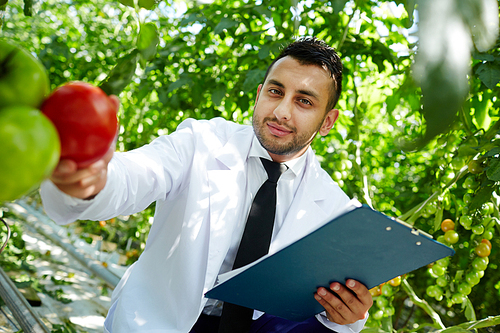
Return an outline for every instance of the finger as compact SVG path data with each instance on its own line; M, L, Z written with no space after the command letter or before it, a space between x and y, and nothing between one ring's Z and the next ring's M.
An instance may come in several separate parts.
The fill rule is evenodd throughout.
M88 176L80 180L75 182L65 183L54 183L59 189L67 194L77 198L84 199L90 199L92 198L103 189L106 183L107 176L107 172L106 168L102 168L99 172Z
M347 280L346 285L356 296L357 298L363 306L364 308L368 307L369 309L373 304L373 299L367 287L363 284L357 281L350 279L351 280Z
M59 185L67 185L81 183L85 179L90 177L94 177L95 175L100 173L102 169L106 167L106 163L104 160L100 160L87 167L82 169L78 169L72 172L55 172L50 178L54 184ZM64 171L69 171L67 170L65 169Z
M341 325L348 324L348 315L350 311L343 302L330 292L326 288L320 287L315 295L315 299L324 307L327 314L328 320L337 323Z
M365 318L368 310L371 306L373 301L371 295L365 286L359 282L350 279L346 281L346 286L336 282L332 283L330 287L338 296L343 303L350 309L350 313L344 313L343 316L356 321ZM365 296L365 288L368 295L369 295L369 300Z
M59 175L63 175L70 174L76 171L77 170L77 166L76 162L73 161L68 159L63 159L65 160L60 160L53 172L56 176Z

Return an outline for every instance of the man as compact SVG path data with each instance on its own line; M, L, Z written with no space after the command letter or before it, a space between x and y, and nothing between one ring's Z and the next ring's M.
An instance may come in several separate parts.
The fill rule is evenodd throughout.
M348 202L348 198L319 165L310 146L315 134L327 135L337 119L340 112L334 108L340 94L342 66L335 51L317 39L305 38L290 44L270 66L263 83L258 87L252 126L242 126L218 118L206 121L185 120L172 135L159 137L148 145L126 153L110 153L87 169L77 170L73 161L61 161L50 181L42 185L42 197L47 213L57 222L66 223L79 219L108 219L119 214L126 215L143 210L156 200L155 221L152 226L145 250L139 259L126 273L113 294L113 302L105 324L107 332L217 332L223 305L215 300L207 300L202 295L216 284L217 275L232 270L253 198L267 178L261 158L286 165L286 169L277 182L277 204L269 251L273 252L301 237L335 214ZM348 280L345 285L337 282L330 284L330 290L319 288L314 296L326 311L303 323L289 322L255 311L250 332L360 332L373 301L366 287L357 281Z

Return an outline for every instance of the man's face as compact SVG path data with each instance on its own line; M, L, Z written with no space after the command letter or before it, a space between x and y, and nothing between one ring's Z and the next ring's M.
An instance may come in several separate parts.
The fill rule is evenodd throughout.
M294 59L287 56L277 61L271 69L264 84L259 86L253 116L253 124L254 130L260 142L276 162L285 162L301 155L305 152L318 131L322 136L327 135L338 117L338 110L333 109L326 112L332 80L327 70L315 65L302 65Z

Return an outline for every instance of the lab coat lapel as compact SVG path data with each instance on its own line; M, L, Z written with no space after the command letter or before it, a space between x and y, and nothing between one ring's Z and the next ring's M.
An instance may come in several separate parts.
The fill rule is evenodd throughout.
M320 173L320 165L311 149L307 151L306 171L302 181L293 200L289 211L282 226L270 248L270 253L274 253L285 246L293 242L312 231L317 226L328 218L327 214L318 203L328 199L329 195L321 182Z
M217 168L207 171L210 190L210 231L209 254L207 272L207 283L210 288L219 272L219 271L230 245L234 228L239 224L244 222L241 215L243 211L242 206L244 203L246 188L245 165L250 149L253 136L248 134L248 129L236 133L229 141L214 154Z

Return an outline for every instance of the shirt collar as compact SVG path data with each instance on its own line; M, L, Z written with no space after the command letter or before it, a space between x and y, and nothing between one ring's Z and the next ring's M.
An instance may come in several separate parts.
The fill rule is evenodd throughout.
M289 170L291 170L296 177L300 174L306 163L307 157L307 153L305 153L300 156L296 158L285 163ZM249 157L262 157L267 159L272 160L272 159L267 151L260 143L257 137L254 136L249 154Z

